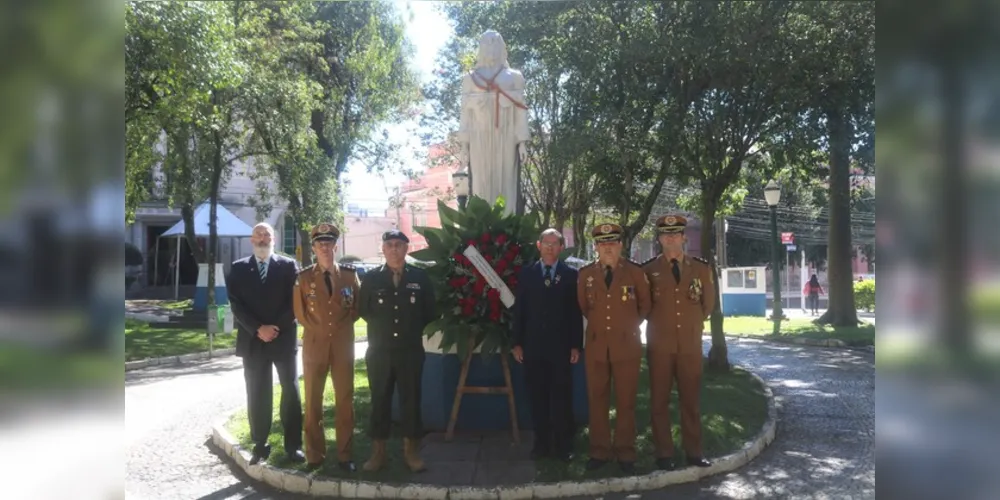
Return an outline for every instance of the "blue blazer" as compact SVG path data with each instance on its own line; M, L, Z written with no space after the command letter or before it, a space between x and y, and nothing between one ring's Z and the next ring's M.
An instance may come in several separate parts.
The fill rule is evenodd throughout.
M543 358L554 355L568 360L569 351L574 348L581 349L583 338L583 318L577 298L578 272L561 261L557 261L555 269L555 277L547 287L543 275L543 264L539 261L522 269L518 279L514 309L513 345L522 347L526 359Z

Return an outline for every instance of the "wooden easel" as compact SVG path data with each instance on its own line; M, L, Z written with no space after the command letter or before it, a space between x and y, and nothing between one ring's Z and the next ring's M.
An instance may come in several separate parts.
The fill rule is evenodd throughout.
M445 438L447 442L453 439L462 398L463 394L507 394L512 430L513 442L519 444L520 440L514 394L511 378L508 358L505 354L500 355L502 369L505 382L505 386L467 386L466 382L474 350L471 346L463 362Z

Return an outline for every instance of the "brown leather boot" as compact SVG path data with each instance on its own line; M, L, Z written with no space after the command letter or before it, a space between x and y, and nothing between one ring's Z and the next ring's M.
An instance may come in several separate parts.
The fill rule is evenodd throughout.
M363 466L363 470L367 472L374 472L379 470L385 466L387 460L386 453L386 440L373 440L372 454L370 458Z
M412 472L421 472L427 469L418 452L421 443L417 439L405 438L404 441L404 459L407 465Z

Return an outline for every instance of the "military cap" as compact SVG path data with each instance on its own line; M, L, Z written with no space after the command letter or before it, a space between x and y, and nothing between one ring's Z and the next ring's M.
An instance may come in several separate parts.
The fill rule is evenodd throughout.
M608 242L621 241L623 230L620 225L612 223L603 223L603 224L596 225L592 231L592 236L596 242Z
M311 241L314 242L324 240L329 240L338 241L340 234L340 230L335 225L323 223L315 226L311 232Z
M680 233L684 231L686 227L687 221L685 217L678 215L665 215L656 220L656 229L658 234L671 233Z
M391 240L399 240L409 244L409 238L403 232L396 229L392 229L384 232L382 236L382 241L385 242Z

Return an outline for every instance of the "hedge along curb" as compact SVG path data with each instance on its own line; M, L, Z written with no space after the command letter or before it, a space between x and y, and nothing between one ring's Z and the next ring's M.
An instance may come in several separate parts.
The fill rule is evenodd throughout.
M208 351L203 351L182 355L161 357L125 362L125 372L154 366L173 365L210 357ZM235 354L235 348L214 349L210 358L224 357ZM302 339L298 339L298 345L302 346Z
M777 408L772 390L758 374L748 371L764 390L767 401L767 418L761 430L739 450L713 460L713 464L707 468L690 467L672 471L656 471L645 475L581 481L568 481L553 483L535 483L510 486L484 487L460 486L440 486L410 483L392 484L344 479L323 479L303 472L276 468L266 463L249 466L250 455L226 429L225 425L235 412L229 414L213 426L212 438L215 445L235 461L236 465L251 477L284 491L315 496L333 496L342 498L448 500L522 500L565 497L651 490L659 489L670 485L697 481L704 477L729 472L745 465L759 455L776 438Z

